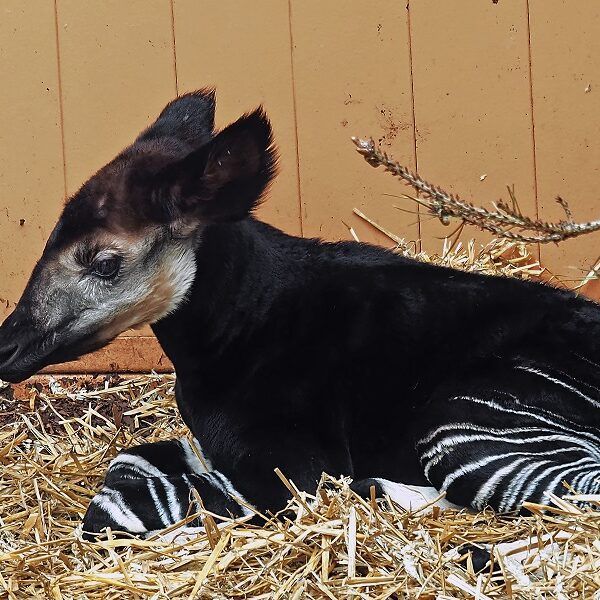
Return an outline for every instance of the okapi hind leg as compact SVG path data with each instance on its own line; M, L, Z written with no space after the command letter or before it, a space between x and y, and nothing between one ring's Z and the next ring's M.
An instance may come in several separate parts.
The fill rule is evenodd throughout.
M423 514L429 513L435 507L445 510L446 509L462 510L466 508L446 500L440 492L433 487L411 485L394 482L381 478L367 478L354 481L350 484L350 488L361 497L367 500L371 498L371 489L374 489L376 498L389 498L395 504L408 512ZM473 566L474 572L477 573L488 567L492 558L489 545L467 544L463 543L454 547L461 559L466 561L469 555Z
M417 440L417 449L425 475L435 488L446 492L448 500L479 510L489 506L500 513L520 511L524 502L549 503L549 493L561 496L568 492L562 482L568 483L578 493L593 494L600 490L600 431L596 414L600 405L600 390L595 381L586 384L546 365L519 360L468 381L455 381L440 387L433 395L424 412L422 427L423 435Z

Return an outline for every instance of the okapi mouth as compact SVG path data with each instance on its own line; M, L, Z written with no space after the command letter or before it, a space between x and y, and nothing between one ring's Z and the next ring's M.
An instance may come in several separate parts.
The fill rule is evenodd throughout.
M48 365L73 360L84 354L104 345L104 343L94 343L87 335L79 340L68 340L68 343L60 343L59 338L66 342L68 336L52 332L42 336L31 330L27 332L10 327L8 321L0 327L0 379L12 383L19 383L30 377Z
M35 339L35 336L20 335L15 339L13 329L11 339L6 340L2 346L2 335L4 327L0 328L0 379L13 383L18 383L28 378L45 366L50 363L49 359L55 349L51 347L47 340L40 341Z
M37 361L34 363L29 361L26 365L22 363L20 348L16 346L16 350L9 355L7 354L0 354L0 379L13 383L18 383L26 379L36 373L39 369L43 368Z
M6 346L0 349L0 365L10 365L18 354L20 349L18 343L11 342Z
M4 365L0 365L0 379L7 382L12 383L19 383L27 379L39 371L42 367L36 367L31 369L25 370L27 371L17 368L11 368L11 365L6 366Z
M12 383L19 383L34 375L48 365L58 364L75 360L86 354L106 346L121 330L115 331L113 335L106 337L103 327L76 334L69 325L63 326L42 336L33 330L25 331L14 327L9 324L10 317L0 327L0 379Z

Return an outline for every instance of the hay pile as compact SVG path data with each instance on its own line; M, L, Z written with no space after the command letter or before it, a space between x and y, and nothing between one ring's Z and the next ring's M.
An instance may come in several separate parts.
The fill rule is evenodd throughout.
M497 517L491 512L476 514L455 511L406 513L387 500L366 502L350 492L347 482L329 480L311 509L311 499L283 478L292 491L296 520L274 521L262 530L204 515L208 533L187 539L171 535L169 540L110 539L100 543L81 542L76 530L91 496L97 491L110 459L124 446L183 435L185 431L176 410L173 393L174 377L151 375L124 380L117 377L63 378L23 389L17 394L8 386L0 391L0 598L74 600L90 599L255 598L420 598L424 600L455 598L600 598L600 512L583 511L567 501L556 500L556 505L547 513L532 505L533 517ZM533 276L540 268L521 246L501 244L476 253L473 246L455 248L444 256L420 258L470 269ZM496 566L476 574L470 554L459 551L468 544L491 544Z

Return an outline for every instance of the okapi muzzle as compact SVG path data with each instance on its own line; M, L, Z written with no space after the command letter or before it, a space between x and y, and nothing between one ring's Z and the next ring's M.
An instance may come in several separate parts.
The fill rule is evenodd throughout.
M30 364L38 363L31 348L36 347L38 356L41 348L44 344L40 342L39 336L22 308L13 312L5 321L0 329L0 361L2 365L2 378L11 382L18 382L29 376L22 374L31 371ZM28 360L23 359L28 356Z
M215 97L212 89L185 95L168 104L156 121L112 161L100 170L68 201L15 310L0 327L0 378L12 382L22 381L47 365L71 360L105 345L123 331L157 321L174 311L184 301L196 275L196 257L205 227L215 222L242 220L252 211L273 176L276 161L270 124L260 107L215 135L214 130Z
M43 257L39 260L16 308L0 327L0 378L16 383L26 378L50 362L52 356L58 355L61 341L65 336L73 319L73 311L64 308L75 308L65 301L68 294L67 290L61 290L52 276L55 268L45 252Z

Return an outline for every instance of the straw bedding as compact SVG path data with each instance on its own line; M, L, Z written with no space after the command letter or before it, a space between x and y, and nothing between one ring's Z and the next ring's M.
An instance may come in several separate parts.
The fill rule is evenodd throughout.
M261 530L204 514L206 532L147 540L110 538L98 544L80 541L77 528L90 498L98 489L109 461L121 448L142 442L166 439L186 434L173 401L174 376L150 375L128 379L116 377L62 378L20 389L17 394L8 385L0 391L0 597L13 599L46 598L54 599L277 598L420 598L424 600L452 598L600 598L600 511L578 509L571 501L555 499L548 511L531 505L532 516L497 517L491 512L478 513L431 510L413 514L402 511L389 500L363 501L349 490L347 481L329 480L314 500L298 490L281 473L282 483L292 491L295 519L275 520ZM526 277L539 274L540 269L523 247L504 243L476 252L473 245L455 248L437 257L419 255L421 259L486 272L500 272ZM490 544L495 566L476 574L471 555L462 548ZM399 252L414 254L408 247L400 245Z

